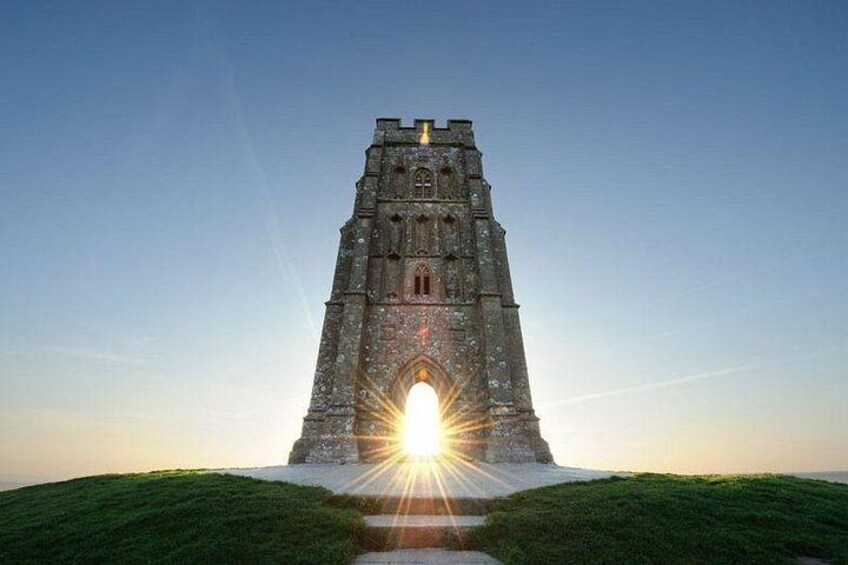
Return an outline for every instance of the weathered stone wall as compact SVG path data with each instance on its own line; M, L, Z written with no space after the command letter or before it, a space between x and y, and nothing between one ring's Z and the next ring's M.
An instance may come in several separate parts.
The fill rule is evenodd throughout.
M435 128L431 121L417 120L414 127L402 127L398 119L378 119L372 145L366 151L365 175L357 182L354 215L342 229L332 293L326 313L309 411L304 421L303 433L291 452L290 463L349 462L383 459L398 448L397 428L409 386L422 379L435 387L448 420L461 431L452 438L451 449L459 456L490 461L552 461L547 445L539 434L538 421L533 412L517 306L514 301L502 227L492 218L490 187L482 177L481 153L476 149L470 121L450 120L447 128ZM429 130L429 144L419 143L426 124Z

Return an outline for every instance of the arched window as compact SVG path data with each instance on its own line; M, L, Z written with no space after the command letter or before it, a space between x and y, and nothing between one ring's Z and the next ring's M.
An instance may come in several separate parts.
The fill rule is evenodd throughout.
M420 169L415 173L414 180L414 198L432 198L432 175L427 169Z
M414 282L413 287L414 294L422 296L431 294L431 274L429 268L424 265L419 265L416 269L414 276Z

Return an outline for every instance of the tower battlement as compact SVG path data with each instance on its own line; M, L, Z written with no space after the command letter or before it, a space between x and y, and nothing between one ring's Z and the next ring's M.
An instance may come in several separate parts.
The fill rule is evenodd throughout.
M435 119L415 119L412 126L403 126L400 118L381 117L376 119L376 129L385 131L394 130L420 130L426 121L432 130L468 131L472 128L472 120L464 119L447 119L447 127L441 128L435 125Z
M374 145L379 145L383 143L395 143L420 144L422 135L426 126L429 137L429 144L442 145L461 145L474 147L474 137L471 120L463 119L448 119L445 127L437 127L435 119L414 119L412 126L404 126L400 118L377 118L374 139Z

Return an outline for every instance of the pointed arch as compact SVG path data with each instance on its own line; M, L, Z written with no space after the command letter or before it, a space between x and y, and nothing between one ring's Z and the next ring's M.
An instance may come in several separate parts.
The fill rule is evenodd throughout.
M392 174L388 176L387 187L387 196L390 198L403 198L407 197L408 190L407 179L407 170L402 159L395 163L391 170Z
M454 300L462 297L461 282L459 271L458 257L454 254L449 252L446 256L444 261L443 278L445 290L445 295L448 300Z
M385 246L384 250L386 254L393 253L400 254L402 248L402 244L404 240L404 224L403 219L397 212L389 217L386 227L384 231L385 237Z
M456 254L459 250L458 239L459 241L458 230L459 225L457 220L453 215L449 214L442 219L442 249L449 254Z
M431 223L429 218L422 214L415 219L414 231L415 247L415 253L419 255L425 255L430 252L431 242Z
M440 364L427 355L418 354L403 364L396 374L390 386L391 399L400 412L404 412L406 399L411 388L419 382L425 382L432 386L438 397L441 413L447 411L453 399L456 385L454 381L443 368Z
M453 172L449 165L445 165L440 169L439 174L438 190L440 199L453 199L452 189Z

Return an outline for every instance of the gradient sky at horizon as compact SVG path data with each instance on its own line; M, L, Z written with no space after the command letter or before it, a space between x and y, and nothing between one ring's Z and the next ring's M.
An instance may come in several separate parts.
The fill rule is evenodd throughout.
M126 3L4 2L0 10L0 124L0 477L53 478L116 471L279 464L285 460L308 404L324 302L329 294L340 227L348 217L376 117L473 119L498 220L505 226L537 414L558 464L583 467L684 472L848 470L848 37L848 4L823 2L503 4L497 3Z

